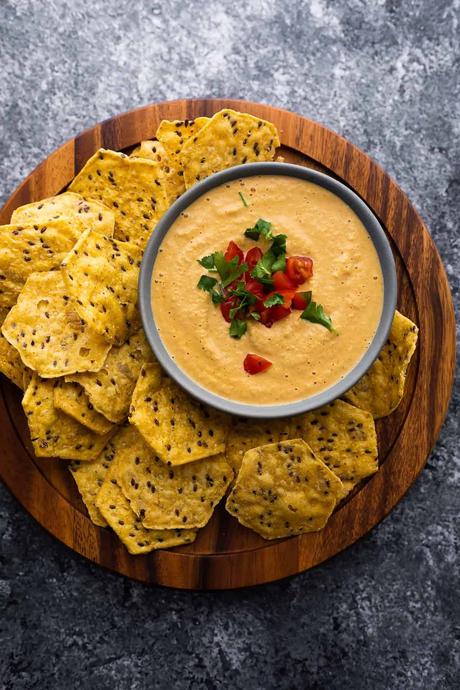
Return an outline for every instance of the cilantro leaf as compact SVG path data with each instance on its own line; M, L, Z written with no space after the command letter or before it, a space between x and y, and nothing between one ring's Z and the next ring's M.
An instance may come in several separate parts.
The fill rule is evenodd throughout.
M240 197L244 207L248 208L248 204L245 199L245 198L240 190L239 195Z
M274 236L272 244L256 265L251 274L252 277L266 284L271 285L271 275L278 271L284 271L286 264L286 242L287 236L283 234Z
M218 288L219 289L214 289L210 291L212 302L216 305L222 303L225 299L220 289Z
M214 264L222 282L222 286L226 287L248 270L248 267L246 263L238 264L238 257L236 256L230 261L226 260L222 252L216 252L213 254Z
M251 228L245 229L244 235L248 238L255 240L259 240L260 236L267 240L272 239L272 224L264 219L258 219L255 225Z
M197 284L197 288L201 289L201 290L209 292L213 289L217 282L218 281L214 278L204 275L202 275L199 280Z
M202 259L197 260L199 264L205 268L210 271L215 270L214 255L210 255L200 258Z
M230 337L232 337L236 339L240 339L246 332L247 328L246 322L238 319L233 319L229 328L229 333Z
M300 318L309 321L313 323L318 323L337 335L339 334L334 328L332 324L332 319L326 314L322 305L317 303L311 300L307 307L302 313Z
M281 294L277 293L276 293L266 299L263 303L265 307L270 307L284 304L284 298Z
M260 321L260 314L257 312L250 312L250 317L257 321Z

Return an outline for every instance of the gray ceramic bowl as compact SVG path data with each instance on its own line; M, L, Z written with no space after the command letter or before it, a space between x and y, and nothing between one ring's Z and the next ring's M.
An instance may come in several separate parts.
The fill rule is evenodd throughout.
M397 284L394 260L389 243L383 230L377 219L364 202L350 189L333 178L308 168L286 163L254 163L233 167L217 173L196 184L176 201L160 220L146 247L140 272L139 287L140 312L147 339L161 365L172 378L189 393L203 402L223 411L241 416L265 419L293 415L308 411L328 403L339 397L357 382L372 364L386 341L391 325L396 304ZM192 203L211 189L235 179L267 174L292 176L313 182L333 192L349 205L362 221L374 243L380 262L384 283L384 302L380 322L372 342L362 358L346 376L332 387L316 395L290 403L258 406L226 399L209 391L190 378L171 358L160 337L154 320L151 299L151 285L153 268L156 256L163 239L176 218Z

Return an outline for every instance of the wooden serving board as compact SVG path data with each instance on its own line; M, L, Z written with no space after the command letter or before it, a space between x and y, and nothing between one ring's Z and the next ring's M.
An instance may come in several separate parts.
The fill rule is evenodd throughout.
M399 284L398 308L418 324L420 331L418 346L409 370L404 400L391 416L377 423L381 469L342 503L321 532L269 542L241 526L220 506L205 529L200 532L195 543L142 556L130 556L116 536L108 529L98 528L91 523L64 461L34 458L19 391L3 378L1 382L0 417L0 476L24 508L48 531L76 552L96 563L139 581L186 589L228 589L269 582L307 570L336 554L365 534L389 513L411 485L423 467L440 431L447 409L453 383L455 359L455 321L449 286L439 254L421 219L403 192L383 170L359 149L323 126L293 113L264 105L234 100L213 99L172 101L144 107L112 118L68 141L38 166L10 197L0 213L0 223L8 223L12 212L17 206L61 192L93 153L100 146L117 150L128 149L143 139L152 138L161 119L190 119L230 107L270 120L280 129L284 160L320 169L340 179L361 196L377 216L390 237L396 261Z

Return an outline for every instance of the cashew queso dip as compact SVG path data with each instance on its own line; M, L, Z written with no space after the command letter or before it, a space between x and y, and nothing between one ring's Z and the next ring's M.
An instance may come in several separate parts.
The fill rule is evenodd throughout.
M367 349L377 329L383 306L383 278L376 250L363 224L347 204L331 192L311 182L282 175L260 175L233 181L213 189L190 205L174 222L163 240L154 264L152 290L154 316L159 333L170 355L189 377L213 393L235 401L259 405L288 403L314 395L334 385L356 365ZM254 227L263 218L271 228L271 236L286 234L286 257L310 257L314 272L305 283L294 288L316 307L321 306L334 328L312 320L290 301L293 293L281 291L289 300L271 285L270 274L256 305L247 306L245 321L230 313L238 322L233 338L229 334L229 317L222 303L231 288L245 290L245 284L251 277L248 270L223 291L219 276L213 267L208 271L197 260L225 251L232 240L241 251L241 263L253 247L261 247L261 254L269 249L271 240L261 236L257 241L244 235L245 229ZM251 376L243 366L249 352L269 362L268 369ZM266 321L264 301L277 316L273 323ZM204 286L215 284L212 291L196 288L203 274L207 276ZM229 305L242 304L239 297ZM218 295L213 302L212 292Z

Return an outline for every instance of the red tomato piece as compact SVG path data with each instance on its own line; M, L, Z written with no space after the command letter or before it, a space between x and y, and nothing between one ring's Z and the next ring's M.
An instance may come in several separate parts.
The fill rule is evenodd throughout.
M263 254L262 250L258 247L253 247L248 251L246 255L245 260L248 266L248 270L245 275L247 281L251 279L251 272L254 268L260 259L262 258Z
M246 280L245 289L255 295L260 301L265 299L264 286L256 280L251 278L251 279Z
M234 296L228 298L220 304L220 308L223 318L229 323L231 322L230 315L230 310L238 306L239 302L238 298Z
M277 305L272 307L263 309L260 313L260 322L269 329L275 322L287 317L291 313L291 309L285 307L281 305Z
M303 311L308 305L303 293L298 292L294 296L292 300L291 307L296 310L301 310Z
M264 299L267 300L274 295L277 294L281 295L283 297L284 301L282 305L278 305L283 307L290 308L292 300L295 295L295 289L290 290L276 289L269 293Z
M281 271L277 271L272 275L272 279L274 287L277 291L295 289L296 285L285 273Z
M230 241L228 245L227 249L223 257L229 262L236 256L238 257L238 264L242 263L244 259L244 254L241 248L234 242Z
M249 353L245 358L243 363L244 369L247 373L252 375L263 372L272 366L272 362L259 355Z
M289 278L295 285L301 285L313 276L313 260L309 257L299 256L288 257L286 264L286 271Z

